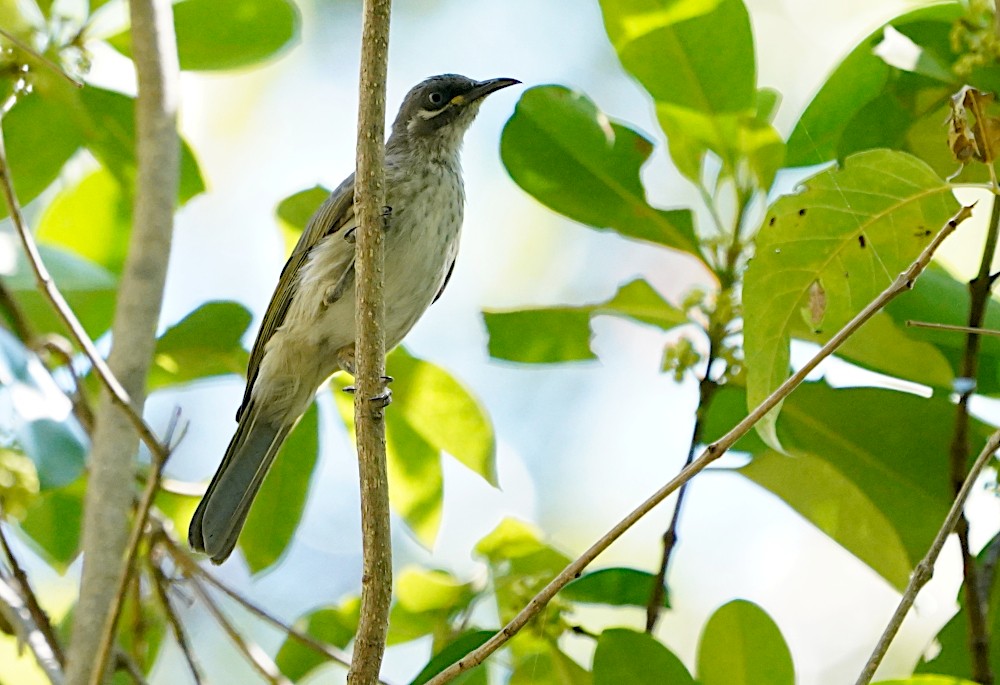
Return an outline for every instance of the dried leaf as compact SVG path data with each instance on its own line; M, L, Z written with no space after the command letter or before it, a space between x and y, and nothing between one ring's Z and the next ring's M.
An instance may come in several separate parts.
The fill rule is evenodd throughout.
M817 329L821 323L825 314L826 308L826 292L819 280L816 280L809 286L807 307L803 310L809 324L813 329Z
M988 106L994 102L995 94L984 92L969 86L964 86L951 99L951 111L947 121L948 127L948 144L955 158L964 165L972 159L990 164L1000 155L1000 118L988 115L986 111Z

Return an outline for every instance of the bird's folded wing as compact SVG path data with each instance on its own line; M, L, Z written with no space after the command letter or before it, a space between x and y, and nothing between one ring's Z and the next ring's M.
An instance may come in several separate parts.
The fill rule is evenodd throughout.
M240 419L250 400L252 389L262 361L267 343L282 324L298 289L302 269L312 249L328 236L354 224L354 175L352 174L328 197L312 217L299 239L290 257L284 267L266 312L250 355L245 394L236 418Z

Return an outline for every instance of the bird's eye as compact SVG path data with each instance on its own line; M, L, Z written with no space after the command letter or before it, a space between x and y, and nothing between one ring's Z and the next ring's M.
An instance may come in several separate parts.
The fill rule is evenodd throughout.
M441 92L434 91L429 94L428 99L431 104L435 105L439 105L443 102L444 98Z

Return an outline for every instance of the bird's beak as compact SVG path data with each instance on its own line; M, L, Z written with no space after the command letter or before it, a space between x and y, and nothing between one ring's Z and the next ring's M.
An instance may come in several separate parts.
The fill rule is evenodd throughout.
M468 92L464 94L455 96L450 102L454 105L463 105L472 103L485 97L492 93L504 88L522 83L520 81L512 78L505 78L501 77L487 80L479 82Z

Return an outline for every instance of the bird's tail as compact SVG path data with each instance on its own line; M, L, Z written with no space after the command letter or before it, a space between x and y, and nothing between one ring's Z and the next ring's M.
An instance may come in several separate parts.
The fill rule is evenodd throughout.
M193 549L207 553L215 564L222 563L232 552L245 522L251 505L275 456L294 424L275 426L262 417L252 404L242 415L237 430L228 447L222 462L195 512L189 528L189 541Z

